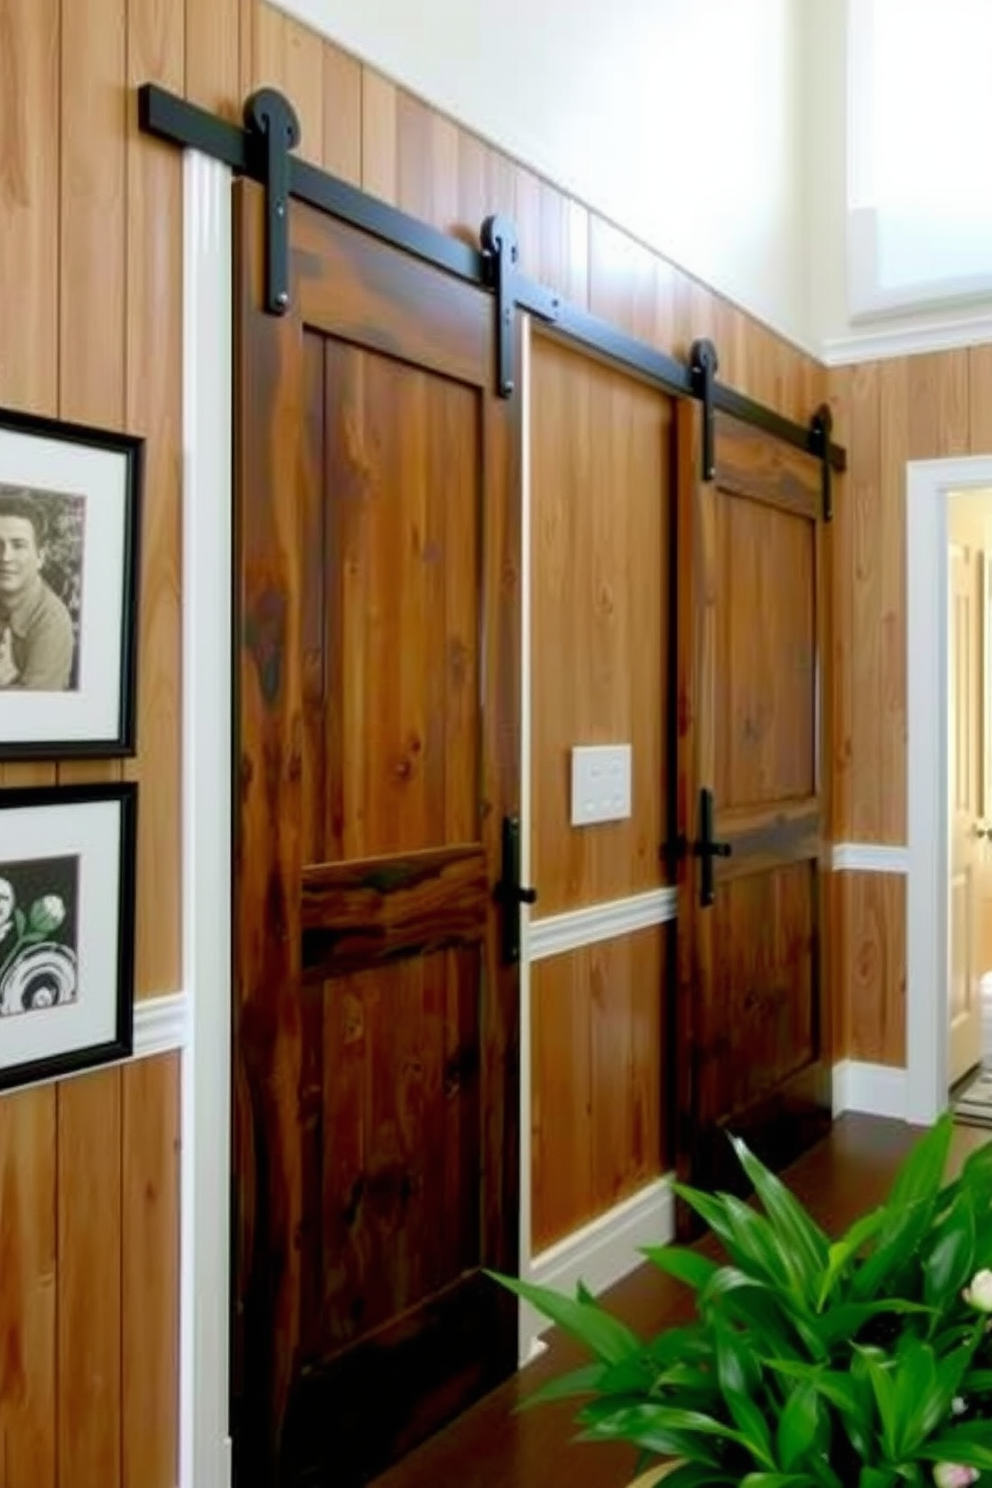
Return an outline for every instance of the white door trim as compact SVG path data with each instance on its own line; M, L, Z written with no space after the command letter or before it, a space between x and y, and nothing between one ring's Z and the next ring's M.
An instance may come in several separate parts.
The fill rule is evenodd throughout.
M232 569L232 218L230 169L198 152L184 153L183 266L183 906L184 986L191 990L182 1076L180 1427L180 1488L225 1487L230 1482L229 1381L229 1250L231 1166L230 1115L231 1011Z
M947 497L951 492L992 486L991 455L909 463L906 490L908 711L907 1052L906 1120L930 1125L948 1105L948 1024L945 991L948 960L949 841L948 768L946 726L948 673L947 658Z

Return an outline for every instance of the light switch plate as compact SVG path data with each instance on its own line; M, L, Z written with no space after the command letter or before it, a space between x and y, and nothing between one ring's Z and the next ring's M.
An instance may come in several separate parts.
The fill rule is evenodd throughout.
M628 819L632 812L632 749L630 744L600 746L575 746L572 750L571 824L578 826Z

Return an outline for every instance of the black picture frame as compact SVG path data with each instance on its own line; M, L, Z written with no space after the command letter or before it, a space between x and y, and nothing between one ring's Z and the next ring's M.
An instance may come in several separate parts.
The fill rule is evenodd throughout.
M142 513L145 475L145 438L141 436L0 407L0 442L5 434L22 435L119 457L123 460L123 537L120 582L120 626L116 668L118 679L118 703L115 727L88 736L10 737L3 719L5 690L0 687L0 761L47 760L79 758L122 758L135 756L137 745L137 676ZM0 444L0 489L9 485ZM31 693L25 689L20 698L31 698Z
M113 1014L113 1029L106 1038L6 1064L4 990L11 965L3 962L3 942L0 938L0 1093L28 1085L45 1083L70 1075L78 1074L129 1058L133 1052L138 785L132 781L103 784L12 788L0 790L0 882L6 883L5 870L10 871L10 862L4 859L4 814L14 810L32 812L99 804L119 806L116 860L118 866L116 886L109 888L115 902L115 934L113 948L115 979L108 1005ZM84 964L81 982L82 995L86 995L86 968ZM76 925L77 939L83 937L83 926ZM50 1006L40 1016L51 1016ZM72 913L79 913L77 900Z

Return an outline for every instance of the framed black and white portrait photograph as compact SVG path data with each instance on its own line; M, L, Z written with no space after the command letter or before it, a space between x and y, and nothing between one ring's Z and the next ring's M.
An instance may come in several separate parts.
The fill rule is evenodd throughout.
M0 410L0 759L128 756L135 751L137 576L143 442L138 438Z
M103 785L11 789L0 792L0 1090L70 1074L129 1056L132 1051L136 816L136 787L132 782Z

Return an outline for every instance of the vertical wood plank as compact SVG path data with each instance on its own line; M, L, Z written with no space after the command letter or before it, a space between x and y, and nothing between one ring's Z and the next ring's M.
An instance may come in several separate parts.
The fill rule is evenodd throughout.
M879 363L880 476L879 485L879 521L875 530L877 589L874 599L881 651L877 693L860 698L862 708L877 710L880 733L879 752L874 765L872 788L876 806L877 831L872 840L898 844L906 841L907 723L906 647L905 466L924 444L915 419L926 417L918 402L919 385L911 373L911 362L896 359ZM951 416L940 438L949 453L960 436L960 410L956 421ZM958 400L951 390L940 398L950 414Z
M64 418L117 430L123 427L127 265L126 243L127 181L126 0L96 0L86 7L63 6L62 68L59 380L59 413ZM117 762L71 761L58 765L58 781L79 783L119 778L122 770Z
M832 841L847 841L851 836L853 812L852 791L853 752L852 735L854 645L853 593L854 589L854 496L853 451L849 449L849 472L835 483L833 529L828 538L831 548L831 628L829 637L832 655L830 788L831 798L830 837ZM852 368L842 367L831 372L829 390L836 439L846 447L851 443Z
M57 1404L58 1488L79 1488L80 1484L99 1484L101 1488L122 1488L121 1313L121 1071L114 1069L61 1083L57 1092L58 1208L58 1399Z
M180 777L181 723L182 185L182 153L139 133L133 89L150 75L178 93L183 90L185 57L183 11L168 0L128 0L127 271L127 312L124 371L125 426L146 435L140 595L138 759L126 763L126 775L145 781L139 814L136 985L138 995L174 990L181 981L181 794Z
M396 87L369 67L362 67L362 189L393 205L398 204L397 92Z
M0 1101L0 1482L4 1488L29 1488L56 1482L56 1448L54 1426L56 1414L56 1187L55 1092L52 1086L4 1096Z
M992 345L971 348L969 355L969 451L975 455L992 453Z
M908 413L905 447L909 459L943 458L967 453L969 448L969 353L963 349L908 357L888 364L897 379L905 376Z
M185 0L185 17L174 16L174 30L185 34L185 94L191 101L232 121L240 122L243 99L240 72L240 58L242 13L256 8L255 0Z
M362 69L357 60L326 41L322 53L323 129L323 165L326 170L356 185L360 185L362 168Z
M323 164L324 134L323 89L323 55L321 37L297 21L268 5L258 4L255 8L251 47L251 73L248 92L265 85L275 87L285 94L297 112L301 127L301 141L297 152L300 157L318 165Z
M59 251L61 135L56 125L60 110L60 0L11 0L0 9L0 56L3 60L3 83L0 87L0 388L0 403L54 417L58 412L59 382ZM11 786L52 783L55 768L46 764L0 764L0 784Z
M122 1366L123 1484L152 1488L175 1488L178 1478L179 1187L179 1118L180 1062L177 1054L130 1063L122 1072Z
M0 321L0 403L52 415L56 412L58 355L59 155L60 39L59 26L60 0L9 0L0 9Z
M85 6L64 4L62 18L61 118L60 347L60 414L68 419L120 429L124 413L124 368L126 259L126 145L128 100L126 92L125 0L89 0Z
M901 875L869 873L843 874L848 950L849 1055L854 1060L904 1067L906 1054L905 878Z

